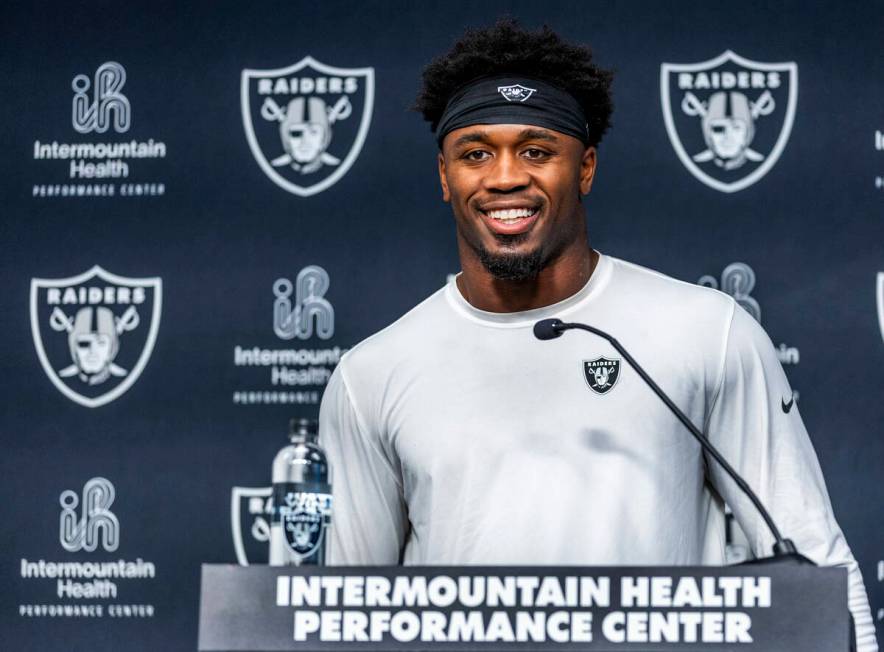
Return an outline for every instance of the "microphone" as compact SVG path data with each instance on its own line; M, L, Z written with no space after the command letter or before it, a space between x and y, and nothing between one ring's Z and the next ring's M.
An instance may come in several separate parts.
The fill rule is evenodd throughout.
M533 327L534 336L541 340L551 340L559 337L567 330L575 329L587 331L605 339L616 349L645 382L695 438L706 453L715 460L734 481L743 493L748 497L762 517L775 540L772 557L745 563L762 563L787 560L795 563L815 565L812 561L800 554L791 540L782 537L770 514L752 489L703 434L663 391L639 364L614 337L603 331L589 325L576 322L566 323L558 319L552 318L539 321Z
M564 331L563 324L561 320L553 318L554 319L545 319L537 322L533 328L534 335L540 340L548 340L560 337Z

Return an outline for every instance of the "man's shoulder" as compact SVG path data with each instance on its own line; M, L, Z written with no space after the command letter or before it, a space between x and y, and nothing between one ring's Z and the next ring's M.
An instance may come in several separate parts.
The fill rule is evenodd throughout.
M657 271L614 258L613 265L612 282L606 295L605 308L611 313L611 324L622 330L624 344L650 348L654 351L669 352L674 356L682 356L686 363L690 361L712 373L723 358L737 306L733 298L727 294L714 289L679 280Z
M724 317L729 320L734 310L735 302L730 295L712 288L680 280L641 265L612 257L618 285L618 295L627 301L633 299L642 301L644 310L655 310L683 317L710 316Z
M363 340L351 349L342 357L341 364L348 369L371 368L377 371L379 367L388 368L399 359L406 358L418 351L446 324L451 315L451 311L445 299L446 286L445 285L411 309L391 324Z

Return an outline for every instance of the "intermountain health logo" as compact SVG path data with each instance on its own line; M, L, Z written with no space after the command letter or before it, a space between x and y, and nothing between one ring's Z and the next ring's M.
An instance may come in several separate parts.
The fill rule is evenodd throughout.
M65 92L66 114L70 116L71 127L78 136L60 133L60 126L46 120L48 135L34 140L32 153L34 161L50 161L40 168L40 179L33 179L31 195L35 199L56 198L141 197L165 195L165 183L142 176L141 169L157 168L147 161L166 158L166 143L151 138L126 136L133 124L133 112L131 100L124 91L127 81L126 69L119 62L107 61L98 66L93 75L82 73L74 75L68 87L69 96ZM50 163L61 160L62 165Z
M141 600L155 594L150 585L157 573L155 564L140 557L124 559L117 556L120 546L120 520L112 508L116 495L114 484L105 477L97 476L86 481L80 493L73 489L63 489L55 505L61 507L60 515L53 509L45 514L59 525L59 542L66 553L62 560L32 559L20 558L18 577L12 592L33 601L20 603L18 607L19 617L30 620L53 619L89 619L106 617L113 620L153 618L156 612L155 604ZM35 540L35 549L45 549L45 544ZM94 649L96 645L86 643L86 649ZM137 546L130 541L126 546L130 549Z
M330 286L330 276L321 266L311 265L304 268L298 273L294 286L288 278L279 278L274 282L273 291L276 298L274 302L273 321L274 331L279 338L286 340L295 338L305 340L310 339L315 333L318 338L326 340L334 336L334 310L332 304L324 297Z
M752 61L728 50L713 59L697 63L662 63L660 77L661 101L665 125L672 145L683 164L701 182L721 192L732 193L746 188L758 181L775 165L788 141L795 116L798 91L798 70L796 62L768 63Z
M106 552L115 552L119 545L119 522L116 516L110 509L115 497L115 488L107 478L96 477L89 480L84 486L81 499L72 489L63 491L59 499L62 508L60 520L60 532L59 537L62 547L69 552L86 551L91 552L96 550L100 543Z
M121 92L126 80L126 72L121 64L114 62L105 62L96 71L93 84L88 75L80 74L74 77L72 84L74 93L72 111L72 126L78 132L84 134L92 132L104 133L112 126L117 133L125 133L131 125L131 108L128 98ZM92 97L88 95L91 89Z
M62 279L33 278L31 282L30 299L30 315L32 334L38 358L51 381L62 394L84 406L94 408L111 402L130 388L141 374L152 352L159 326L162 301L162 282L160 278L129 278L110 273L96 265L82 274Z
M233 364L243 371L236 374L244 384L233 392L233 403L240 405L275 404L284 405L318 405L323 389L340 359L347 349L335 343L335 310L329 294L332 284L329 274L320 265L306 265L293 277L279 277L265 291L272 294L272 328L277 339L249 344L237 344L233 351ZM278 348L280 340L292 343L287 348ZM249 371L252 366L260 375Z
M285 68L266 70L244 69L241 78L241 106L244 128L251 151L262 170L278 186L298 196L311 196L329 188L344 176L358 157L368 132L374 103L374 68L342 68L327 65L307 56L298 62Z

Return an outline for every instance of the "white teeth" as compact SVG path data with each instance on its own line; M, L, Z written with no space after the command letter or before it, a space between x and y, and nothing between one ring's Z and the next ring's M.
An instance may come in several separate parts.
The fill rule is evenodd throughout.
M510 221L532 216L537 211L534 209L520 208L518 209L492 210L487 212L488 216L495 220Z

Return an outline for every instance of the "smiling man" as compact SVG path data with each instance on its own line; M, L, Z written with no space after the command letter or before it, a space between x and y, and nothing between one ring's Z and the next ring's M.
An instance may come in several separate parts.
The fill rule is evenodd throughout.
M490 29L468 32L450 52L427 66L417 106L434 129L439 147L438 168L443 197L453 209L462 273L388 328L361 343L341 359L322 401L319 435L332 463L335 506L330 557L335 564L455 564L660 565L724 563L724 498L730 505L758 555L769 555L774 540L750 502L714 464L707 464L699 445L605 340L574 336L541 343L533 335L533 324L548 317L587 322L614 334L750 483L803 554L822 564L849 568L851 605L861 650L878 649L860 572L833 514L818 463L773 346L758 324L726 294L675 280L593 250L587 238L583 197L590 192L597 164L597 147L610 122L610 73L594 65L589 49L565 43L549 29L530 33L505 20Z
M515 124L484 124L458 127L455 120L439 125L440 142L439 169L444 200L452 203L457 225L459 253L464 272L456 283L463 294L474 307L496 312L512 312L553 303L576 292L588 279L598 258L588 245L581 200L591 187L597 151L582 140L551 129ZM467 86L468 98L507 97L496 87L500 79L482 79ZM552 95L556 89L535 79L532 86L547 87L542 95ZM571 102L577 110L576 102L563 93L556 93ZM511 119L504 113L500 118L490 117L485 119ZM531 96L539 89L529 88Z

